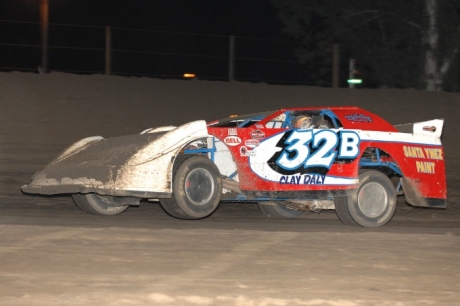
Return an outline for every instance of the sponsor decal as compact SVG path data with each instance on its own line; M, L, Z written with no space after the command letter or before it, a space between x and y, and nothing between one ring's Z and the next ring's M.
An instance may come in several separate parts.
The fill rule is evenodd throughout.
M426 155L428 159L441 160L443 160L443 152L441 149L437 148L424 148L425 154Z
M291 130L289 131L280 133L266 139L253 149L257 154L257 159L250 158L249 161L252 171L262 178L282 184L324 184L326 175L335 160L347 161L351 161L356 159L360 153L360 139L359 134L353 131L315 130ZM352 181L342 180L347 184L353 183Z
M353 113L355 114L345 115L345 118L350 121L357 122L372 122L372 118L368 116L363 115L365 114L361 114Z
M240 155L243 156L254 156L254 151L250 150L246 147L245 146L241 146L240 149Z
M253 148L258 146L260 143L260 141L255 139L249 139L245 140L245 146L250 147L248 148Z
M443 160L443 153L442 149L438 148L424 148L413 146L403 146L403 149L405 157L414 158L432 159L435 160Z
M265 133L259 130L255 130L251 132L251 136L252 138L257 140L261 140L265 138Z
M417 172L421 173L434 174L435 172L435 164L434 162L420 161L416 161L416 166Z
M281 176L279 182L281 184L302 185L320 185L324 184L325 179L327 175L307 174L305 175L291 175Z
M443 160L443 153L442 149L438 148L425 148L414 146L403 146L404 156L409 158L413 158L433 160ZM416 171L420 173L433 174L435 173L435 163L430 161L425 161L415 160Z
M255 127L258 128L262 128L265 127L261 124L255 124Z
M228 137L224 138L224 143L229 146L236 146L242 143L241 139L237 136L226 136Z
M237 129L235 128L229 128L228 131L228 135L235 136L237 135Z
M407 157L414 158L425 158L425 156L422 148L420 147L407 146L403 146L404 155Z

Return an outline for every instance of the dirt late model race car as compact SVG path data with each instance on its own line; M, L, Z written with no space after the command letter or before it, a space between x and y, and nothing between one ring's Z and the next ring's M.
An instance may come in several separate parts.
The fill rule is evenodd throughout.
M105 139L99 136L82 139L66 149L41 171L36 173L29 184L22 187L23 192L49 195L66 193L71 194L77 206L88 214L115 215L124 211L131 205L140 205L141 200L159 201L164 210L173 217L184 219L200 219L211 215L221 201L257 203L263 213L270 217L297 218L312 210L335 209L338 217L344 224L375 228L386 224L394 215L397 195L404 194L406 202L414 206L447 208L444 153L440 138L443 125L442 119L394 126L373 113L357 107L310 107L306 108L288 108L275 111L235 116L207 123L203 120L195 121L176 127L170 126L148 129L139 134Z

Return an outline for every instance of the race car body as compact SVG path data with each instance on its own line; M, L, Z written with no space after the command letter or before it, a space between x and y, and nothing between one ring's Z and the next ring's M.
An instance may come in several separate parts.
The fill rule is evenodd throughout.
M234 116L208 123L196 121L177 127L164 127L146 130L140 134L113 138L91 137L72 145L41 171L34 175L30 184L22 187L23 192L45 194L71 193L79 207L88 213L99 214L118 214L130 205L138 205L140 199L159 200L165 210L174 217L189 219L198 219L210 215L221 201L246 201L258 203L263 213L271 217L299 217L311 210L336 209L339 219L346 224L370 227L380 226L388 222L394 214L397 194L404 194L407 202L415 206L443 208L447 207L444 155L441 140L443 120L438 119L411 124L394 126L373 113L357 107L310 107L306 108L289 108L240 116ZM304 126L295 126L301 121Z

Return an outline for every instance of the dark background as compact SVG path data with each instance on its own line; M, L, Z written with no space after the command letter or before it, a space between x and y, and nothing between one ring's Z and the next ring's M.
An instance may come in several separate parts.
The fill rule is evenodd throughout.
M107 26L164 31L175 31L202 34L221 35L227 36L232 35L248 37L285 39L286 38L280 29L281 25L277 17L277 12L268 0L234 0L230 1L214 0L174 0L170 1L160 0L95 0L49 0L49 23L60 23L99 26ZM7 0L1 2L0 19L27 21L39 21L39 8L40 0Z
M111 74L160 78L181 78L185 72L195 73L199 79L216 80L229 80L230 36L235 40L234 56L235 80L276 84L332 86L333 45L338 46L339 87L348 87L347 78L359 78L364 82L356 88L413 88L425 90L460 91L460 59L458 54L460 38L460 0L436 0L436 7L427 8L427 1L409 0L405 1L325 0L252 0L248 1L198 0L161 1L157 0L98 0L49 0L49 70L82 74L105 73L106 26L111 28ZM5 0L0 2L0 71L37 71L42 62L39 15L40 0ZM426 70L430 58L436 58L437 68ZM430 15L437 20L436 27L430 27ZM352 58L357 65L350 65Z
M86 0L49 0L49 70L84 74L103 73L105 69L105 44L106 26L111 26L112 44L112 74L122 75L147 76L158 78L181 78L185 72L195 73L198 79L217 80L228 80L230 35L235 37L235 80L279 84L331 86L330 77L319 82L313 76L312 70L331 67L332 53L327 60L308 67L299 63L295 50L301 45L283 33L281 24L277 17L277 11L268 0L241 1L199 1L181 0L175 1L141 0L131 1L111 0L92 1ZM36 71L41 64L40 13L40 0L29 0L15 1L3 1L0 13L0 51L3 55L0 59L0 71ZM346 67L341 81L346 82Z

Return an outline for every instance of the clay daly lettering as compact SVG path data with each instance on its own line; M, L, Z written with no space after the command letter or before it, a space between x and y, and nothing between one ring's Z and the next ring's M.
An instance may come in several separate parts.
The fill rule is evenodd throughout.
M323 175L308 174L304 175L282 175L279 181L280 184L286 184L301 185L301 184L305 185L309 185L324 184L324 182L326 175Z
M318 173L322 174L326 173L336 159L355 159L359 154L359 147L360 139L358 133L351 131L344 131L336 132L332 130L293 130L285 133L278 142L276 146L282 149L277 152L269 159L268 163L272 169L281 174L286 175L309 173ZM309 177L310 182L320 183L324 181L324 177L313 178ZM290 183L295 181L290 177L282 177L283 183ZM317 170L324 169L321 171ZM302 179L307 180L308 178Z

